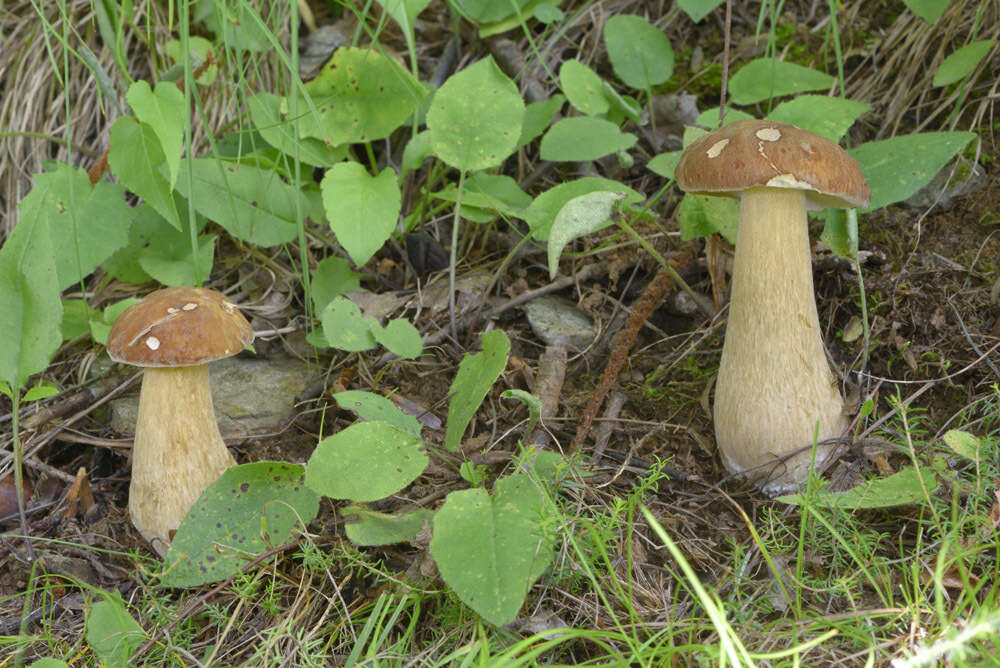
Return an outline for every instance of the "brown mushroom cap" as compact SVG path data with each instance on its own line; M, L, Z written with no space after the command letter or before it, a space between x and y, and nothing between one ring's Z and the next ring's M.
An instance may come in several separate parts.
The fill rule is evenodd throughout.
M738 196L739 191L758 186L798 189L805 191L811 208L867 208L872 195L858 164L836 143L791 125L763 120L750 119L733 122L696 140L684 152L675 170L676 181L682 190L701 194Z
M110 357L115 361L143 367L195 366L237 354L253 341L254 332L237 307L216 290L192 287L173 287L155 291L124 311L116 321L108 337L107 349Z

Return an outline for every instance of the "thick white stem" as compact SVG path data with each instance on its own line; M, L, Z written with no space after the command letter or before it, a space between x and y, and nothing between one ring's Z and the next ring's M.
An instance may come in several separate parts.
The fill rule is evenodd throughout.
M749 471L770 492L789 490L807 477L817 425L819 442L841 436L847 425L843 401L826 358L813 292L805 196L799 190L759 187L743 192L726 335L716 386L714 414L717 441L726 468L735 473ZM832 448L820 447L816 453L816 467L821 470ZM803 452L782 461L775 461L804 448Z
M166 553L172 536L189 509L204 490L235 462L220 436L214 413L210 388L208 365L190 367L146 368L143 378L133 452L132 475L129 496L129 511L134 525L161 555Z

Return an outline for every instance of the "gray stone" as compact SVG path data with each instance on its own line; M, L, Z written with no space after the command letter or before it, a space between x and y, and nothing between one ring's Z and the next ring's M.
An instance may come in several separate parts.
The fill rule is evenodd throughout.
M946 211L952 207L955 199L983 188L986 184L985 170L979 164L974 164L964 158L959 158L957 165L953 162L940 171L929 183L908 199L902 203L908 207L916 209L926 209L935 204L935 211Z
M232 357L211 364L210 375L214 408L221 433L224 438L234 439L281 431L295 415L295 397L319 377L319 369L295 359L259 360ZM117 433L134 435L138 404L138 394L111 401L111 426Z
M592 322L572 304L564 299L552 296L543 296L526 303L523 307L532 330L546 345L563 346L582 350L591 343L595 335L595 331Z

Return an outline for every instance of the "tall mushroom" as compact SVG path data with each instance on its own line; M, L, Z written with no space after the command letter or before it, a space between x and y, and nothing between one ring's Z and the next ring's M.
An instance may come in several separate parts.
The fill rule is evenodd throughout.
M134 525L161 555L167 551L173 533L201 493L235 462L218 431L211 394L208 363L237 354L253 341L254 332L240 311L220 293L205 288L175 287L155 291L120 314L108 336L107 350L112 360L144 368L133 451L132 475L129 493L129 512Z
M813 291L807 211L829 207L846 208L867 206L871 194L858 165L838 144L793 126L762 120L745 120L732 123L691 143L682 156L674 173L681 190L700 194L733 196L739 200L739 219L727 329L715 390L714 419L717 442L726 468L733 473L747 473L770 494L794 488L808 476L814 440L820 443L814 459L818 470L828 464L832 448L822 442L841 437L847 426L844 403L826 357Z

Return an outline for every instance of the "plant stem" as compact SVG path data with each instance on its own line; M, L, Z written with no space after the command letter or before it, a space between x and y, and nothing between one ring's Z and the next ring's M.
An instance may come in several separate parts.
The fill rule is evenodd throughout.
M458 237L458 233L460 222L460 210L464 185L465 175L465 171L461 169L460 173L454 210L452 234L450 253L449 276L449 304L450 320L452 335L458 341L458 333L456 321L456 314L455 291Z

